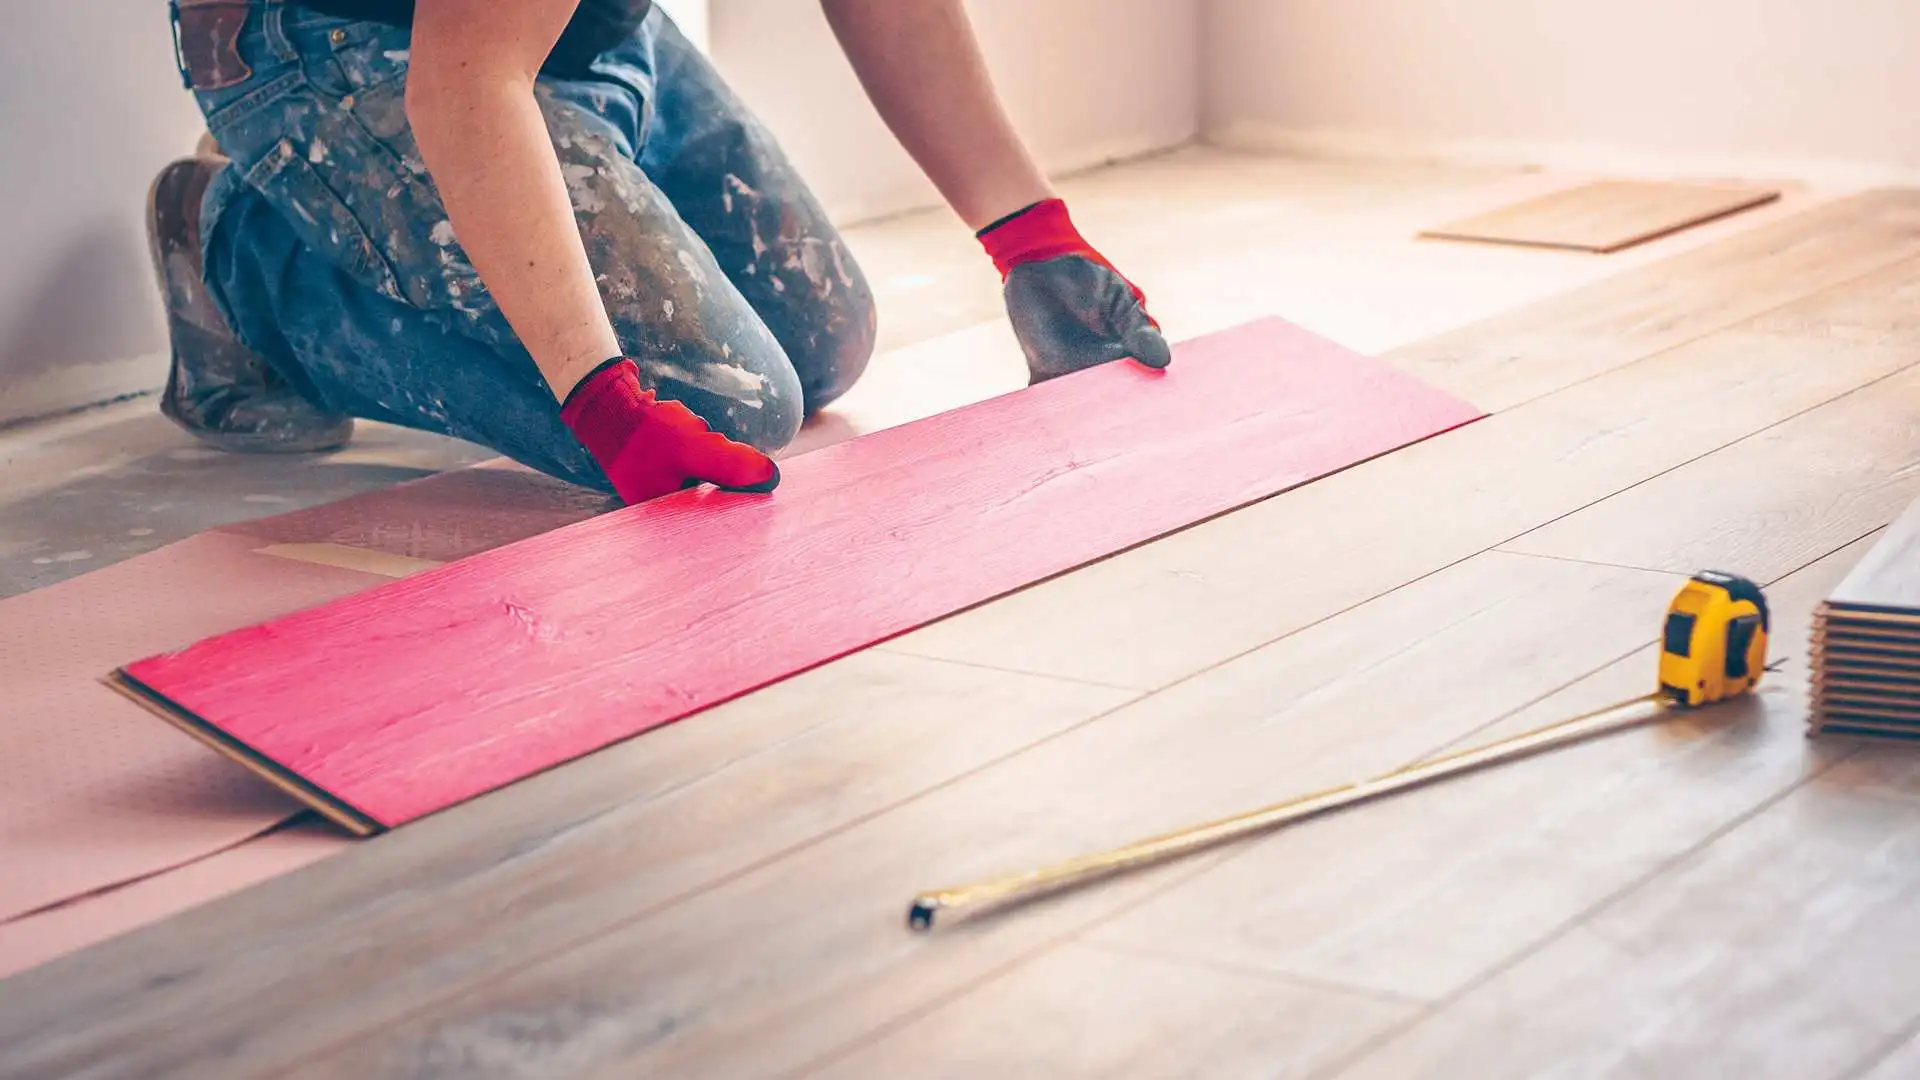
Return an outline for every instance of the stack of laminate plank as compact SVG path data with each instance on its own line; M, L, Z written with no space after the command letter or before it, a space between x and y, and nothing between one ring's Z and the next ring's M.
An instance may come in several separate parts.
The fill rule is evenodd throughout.
M1812 731L1920 737L1920 502L1890 526L1883 537L1823 603L1815 615L1811 653L1813 670L1809 723Z

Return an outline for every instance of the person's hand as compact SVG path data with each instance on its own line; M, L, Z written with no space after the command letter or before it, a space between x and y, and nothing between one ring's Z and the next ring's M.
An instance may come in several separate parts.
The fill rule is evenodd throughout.
M631 359L617 357L600 366L569 393L562 409L562 418L604 471L622 500L631 505L702 483L709 483L728 491L762 493L772 491L780 481L777 465L761 451L712 431L702 419L679 402L661 400L638 384L637 367Z
M1080 235L1059 198L1038 203L982 229L977 235L1003 276L1003 289L1010 320L1027 360L1032 384L1113 360L1129 358L1156 370L1170 365L1171 351L1157 323L1146 310L1145 297Z

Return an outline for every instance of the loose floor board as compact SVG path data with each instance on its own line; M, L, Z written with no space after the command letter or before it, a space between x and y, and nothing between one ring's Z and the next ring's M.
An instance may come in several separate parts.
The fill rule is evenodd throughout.
M1920 634L1920 502L1915 502L1891 525L1883 538L1829 597L1827 606L1831 611L1869 617L1868 613L1881 612L1901 617L1898 621L1910 622Z
M1610 253L1775 200L1781 195L1777 188L1628 181L1599 181L1534 198L1422 231L1423 237L1571 249Z
M1920 736L1920 560L1920 505L1919 501L1908 508L1823 603L1813 625L1811 656L1813 665L1809 725L1811 733Z
M973 605L1478 418L1472 406L1288 324L1270 319L1183 344L1167 373L1115 363L795 458L772 498L694 490L586 521L375 589L354 598L127 665L118 675L121 686L358 833L390 828Z

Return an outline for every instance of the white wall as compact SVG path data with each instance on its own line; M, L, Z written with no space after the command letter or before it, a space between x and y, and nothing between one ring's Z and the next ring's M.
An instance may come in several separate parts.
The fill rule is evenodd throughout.
M657 4L669 14L685 36L701 50L708 49L709 39L711 0L656 0Z
M191 150L203 125L174 68L166 6L156 0L64 0L46 3L12 3L5 34L0 35L0 261L0 422L65 409L156 384L164 375L162 323L145 238L144 209L147 186L164 163Z
M1199 0L971 0L966 4L1006 105L1045 169L1057 173L1179 144L1196 131L1199 102ZM844 222L937 204L938 197L875 114L836 44L817 3L806 0L711 0L711 54L725 76L773 130L834 217Z
M1440 156L1585 168L1758 175L1848 182L1920 178L1920 2L1907 0L1269 0L1206 0L1204 123L1209 140L1235 145Z

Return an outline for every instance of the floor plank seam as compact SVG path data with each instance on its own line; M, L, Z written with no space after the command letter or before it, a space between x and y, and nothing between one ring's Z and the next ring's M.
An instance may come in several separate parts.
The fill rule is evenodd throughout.
M1856 755L1859 748L1847 748L1776 792L1707 833L1700 840L1661 862L1621 887L1610 892L1552 930L1491 965L1402 1022L1397 1023L1321 1069L1307 1075L1306 1080L1333 1080L1442 1014L1479 989L1579 929L1610 908L1703 853L1709 847Z
M1535 552L1505 546L1530 535L1531 531L1490 550L1511 556L1550 561L1598 568L1626 570L1680 577L1685 577L1686 573L1656 567Z
M1782 573L1773 580L1777 582L1808 569L1823 560L1886 529L1889 522L1872 528L1824 553L1803 562Z
M865 650L910 659L937 663L1013 676L1047 679L1058 683L1144 695L1156 692L1158 688L1141 685L1130 685L1046 672L1039 672L951 657L925 654L884 643L870 646Z
M1269 981L1306 989L1343 995L1390 1005L1417 1008L1430 1004L1425 999L1304 976L1292 972L1179 955L1136 946L1088 940L1086 934L1104 923L1139 906L1131 903L1087 926L1046 940L994 967L972 981L894 1017L781 1075L788 1080L798 1080L821 1075L821 1071L987 988L1003 978L1063 946L1076 945L1116 955L1136 957ZM1148 899L1161 894L1157 889Z
M1280 968L1241 964L1215 958L1194 956L1127 943L1091 940L1081 937L1071 942L1079 946L1119 955L1256 978L1312 990L1354 997L1401 1006L1423 1006L1431 1004L1432 999L1318 977Z

